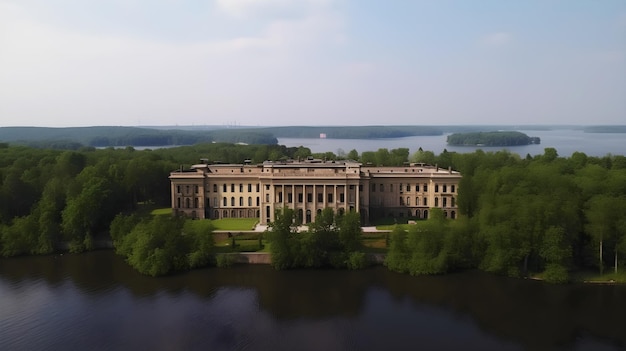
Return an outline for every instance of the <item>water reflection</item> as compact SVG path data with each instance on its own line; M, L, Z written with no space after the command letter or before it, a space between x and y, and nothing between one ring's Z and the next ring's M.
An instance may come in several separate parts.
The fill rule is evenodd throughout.
M155 279L137 274L118 256L108 250L88 254L7 259L0 260L0 340L12 340L13 345L37 347L42 342L60 346L62 342L88 342L120 348L193 349L209 345L214 349L287 349L286 345L307 349L415 349L407 346L419 342L428 348L469 348L473 345L480 349L594 349L600 347L619 349L626 346L626 286L548 285L533 281L510 279L473 272L434 277L413 277L390 272L381 267L362 271L311 270L278 272L267 266L240 266L229 269L205 269L174 276ZM75 330L75 335L58 335L59 330ZM23 330L38 331L35 336Z

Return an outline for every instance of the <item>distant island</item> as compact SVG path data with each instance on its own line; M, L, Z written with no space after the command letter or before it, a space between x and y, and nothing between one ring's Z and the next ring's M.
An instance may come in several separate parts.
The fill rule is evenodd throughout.
M447 138L447 142L449 145L460 146L514 146L534 144L540 144L540 137L530 137L523 133L515 131L493 131L491 132L480 132L458 133L451 134Z

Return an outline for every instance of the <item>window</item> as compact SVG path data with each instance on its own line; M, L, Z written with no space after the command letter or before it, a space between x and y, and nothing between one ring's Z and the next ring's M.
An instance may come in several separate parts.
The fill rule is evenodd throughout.
M266 194L266 200L264 201L269 202L270 202L270 194Z
M402 192L403 190L403 186L401 182L399 185L399 191Z
M270 191L268 190L270 190L270 185L268 184L266 184L266 190Z
M283 202L283 194L282 192L278 192L278 202Z
M425 183L423 186L423 192L427 192L428 191L428 187Z
M447 191L447 185L443 185L443 192L446 193Z
M439 185L437 183L435 186L435 191L434 189L435 193L438 193L439 189Z
M219 203L218 202L218 198L216 197L214 197L213 200L214 207L218 207Z
M256 199L256 206L260 206L260 197L257 196Z
M443 207L447 207L447 198L444 197L442 200L443 200Z
M428 206L428 198L426 197L424 197L423 201L423 205L426 206Z
M248 192L252 192L252 184L248 184Z
M384 185L382 184L381 183L379 188L380 192L383 192L384 190Z
M375 192L376 190L376 185L374 184L372 184L371 189L372 192Z
M322 193L318 193L317 196L317 201L318 203L322 203L323 201L323 195Z
M419 206L419 197L416 197L415 200L415 206Z
M404 198L402 197L400 197L399 200L401 206L404 205Z
M235 185L233 184L231 184L231 192L235 192Z
M243 197L239 197L239 206L243 206L244 205L244 201Z
M298 193L298 202L301 203L303 202L303 195L302 193Z
M266 206L266 217L269 221L270 215L270 206Z
M217 188L217 184L213 184L213 192L217 192L218 191Z
M455 207L455 199L453 196L451 199L451 207Z
M181 191L180 189L180 185L177 185L176 187L176 191L179 195Z
M409 206L410 206L410 197L407 197L406 200L406 205Z
M235 206L235 198L233 197L231 197L231 206Z
M455 185L451 185L451 192L454 193L455 191Z
M194 187L194 193L196 193L197 195L199 188L196 184Z
M313 194L311 193L307 193L307 202L311 203L312 201L313 203Z
M199 200L200 199L196 198L194 200L194 208L198 208L199 206Z
M288 193L287 195L288 201L286 202L290 203L293 203L293 195L292 193Z
M345 199L344 193L340 193L339 196L339 202L342 203L346 200Z
M239 192L243 192L243 184L239 184Z
M333 201L333 195L334 194L330 193L326 195L329 195L327 196L328 200L327 202L332 203Z
M248 206L252 206L252 197L248 197Z
M223 192L227 192L227 184L223 184Z
M435 197L434 204L435 207L438 207L439 203L439 198Z
M223 206L227 206L227 198L225 197L223 197Z
M410 190L411 188L410 184L407 184L406 187L406 191L408 192L412 191Z
M256 192L259 192L260 190L260 184L256 184Z

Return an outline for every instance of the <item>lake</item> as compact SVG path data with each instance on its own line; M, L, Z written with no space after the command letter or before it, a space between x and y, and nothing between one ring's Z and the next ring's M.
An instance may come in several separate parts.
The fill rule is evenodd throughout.
M551 147L555 148L560 156L569 157L572 153L577 151L585 153L589 156L604 156L608 154L619 155L626 155L626 133L586 133L581 130L563 129L553 130L518 130L528 136L541 138L541 144L507 147L485 147L449 146L446 142L447 135L433 136L417 136L401 138L381 139L329 139L307 138L279 138L277 143L291 147L304 146L309 148L315 153L331 151L337 154L341 150L346 153L355 148L360 153L364 151L375 151L381 148L393 149L398 148L409 148L411 153L417 151L420 147L426 151L432 151L436 154L440 154L444 149L461 153L472 152L479 148L487 152L506 149L523 157L527 154L536 155L544 153L544 148Z
M546 350L563 349L586 350L623 350L626 346L626 285L548 285L537 281L499 277L479 272L468 272L432 277L414 277L390 272L381 266L360 271L326 270L275 271L270 266L239 266L229 269L205 269L163 278L150 278L137 273L111 251L96 251L87 254L0 259L0 350L121 350L132 349L155 350L438 350Z

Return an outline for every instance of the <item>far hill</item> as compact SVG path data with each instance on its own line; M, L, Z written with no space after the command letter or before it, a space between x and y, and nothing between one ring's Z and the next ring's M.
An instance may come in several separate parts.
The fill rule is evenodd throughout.
M270 133L256 129L187 130L142 128L134 127L108 126L52 128L40 127L0 127L0 141L12 143L46 147L62 144L72 145L77 143L84 146L102 147L137 146L164 146L187 145L210 142L222 142L256 144L277 144L276 138Z

